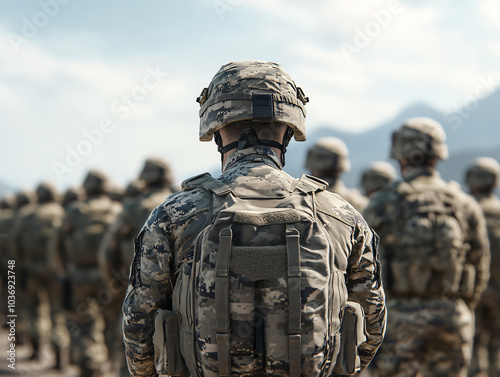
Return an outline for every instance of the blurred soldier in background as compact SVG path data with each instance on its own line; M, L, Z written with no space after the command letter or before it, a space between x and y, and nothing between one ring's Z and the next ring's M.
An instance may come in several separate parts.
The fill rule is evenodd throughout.
M19 269L16 269L16 309L19 315L17 319L16 328L16 342L22 343L29 340L29 325L26 320L29 316L29 312L31 309L26 301L27 279L26 273L21 264ZM36 197L34 192L26 190L22 190L15 194L15 208L11 223L7 232L7 245L12 259L16 259L16 244L14 235L18 232L15 230L19 227L25 217L33 210L36 201ZM36 359L38 355L35 348L31 358ZM35 343L32 347L36 347Z
M57 277L52 250L54 246L57 230L60 226L64 213L62 206L58 203L58 197L55 187L49 183L44 182L39 185L36 190L38 205L23 218L14 231L13 238L15 245L15 258L26 279L26 305L30 307L26 312L33 349L33 359L39 359L42 352L49 343L53 346L56 356L56 369L63 369L69 364L69 356L68 349L70 341L62 308L62 287Z
M143 194L144 194L146 188L146 184L143 180L139 179L135 179L135 180L130 181L125 190L123 204L133 201L139 197Z
M393 166L387 162L383 161L376 161L363 171L361 181L361 186L362 186L366 196L369 198L379 191L386 188L387 186L397 178L397 174Z
M84 197L84 193L82 189L78 187L71 187L66 190L66 191L63 196L62 206L63 206L65 210L67 210L69 206L73 203L83 199Z
M330 137L325 137L320 139L309 149L306 162L306 168L310 170L311 174L326 181L329 185L328 190L338 194L355 207L358 211L362 211L366 207L368 200L355 189L347 189L340 178L342 173L350 170L350 162L348 156L348 150L344 142L338 138Z
M496 160L486 157L475 159L474 165L470 166L466 173L466 182L472 195L479 203L485 216L490 244L491 260L489 283L482 296L475 311L476 317L476 333L474 345L473 362L468 376L475 377L495 377L500 376L500 201L493 191L497 188L500 165Z
M129 271L134 255L134 245L133 240L138 234L153 209L160 204L170 195L174 192L172 186L173 180L169 164L164 160L157 158L151 158L146 161L138 181L146 183L145 193L137 199L128 202L117 219L107 232L100 246L99 255L99 265L107 286L115 288L112 302L103 309L107 324L106 335L106 343L111 353L111 358L115 363L116 367L120 369L120 376L129 376L126 364L121 322L115 320L122 317L121 307L125 296L128 280Z
M68 310L69 318L69 327L72 343L71 351L73 360L81 369L80 377L92 377L101 376L108 358L108 352L104 340L104 319L102 313L102 306L107 304L112 296L105 285L98 268L98 247L106 230L115 220L122 207L119 203L111 200L107 192L109 183L106 175L100 171L92 170L87 175L82 185L86 193L86 198L71 205L66 213L58 235L57 244L57 250L63 263L67 278L65 297L65 305Z
M445 134L440 124L430 118L410 118L393 134L391 157L399 161L403 181L392 184L372 198L364 214L367 221L381 237L381 255L383 279L387 294L388 320L386 338L374 362L372 373L377 376L465 377L470 363L474 330L473 310L488 280L489 251L485 220L477 203L469 196L461 192L457 184L443 182L436 170L437 161L448 158Z

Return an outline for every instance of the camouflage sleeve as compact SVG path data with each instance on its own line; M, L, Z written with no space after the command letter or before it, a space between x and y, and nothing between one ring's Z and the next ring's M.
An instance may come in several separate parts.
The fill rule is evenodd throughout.
M363 222L358 224L353 233L353 240L354 246L350 258L347 272L348 276L347 284L348 292L348 300L359 303L363 308L365 312L366 329L368 334L367 341L360 346L359 353L361 359L362 369L366 368L375 355L383 340L386 324L386 316L385 297L380 274L380 265L377 254L379 239L377 235L369 229L369 227Z
M486 287L489 279L490 259L490 251L485 218L479 205L472 198L467 197L468 200L464 201L468 209L468 219L469 233L467 236L467 241L470 247L467 257L466 263L473 265L476 269L473 295L468 304L473 308L478 301L483 291Z
M172 291L170 268L172 257L166 231L166 221L159 207L153 212L135 241L135 255L132 263L128 290L123 306L124 321L123 326L124 338L128 367L132 376L156 376L154 361L153 337L154 329L154 318L157 308L167 309L171 307L170 299Z

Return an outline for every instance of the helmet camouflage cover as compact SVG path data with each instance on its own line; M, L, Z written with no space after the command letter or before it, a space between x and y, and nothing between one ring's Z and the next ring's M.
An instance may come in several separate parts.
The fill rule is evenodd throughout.
M201 106L199 113L200 119L199 140L204 141L210 141L216 131L232 123L242 121L252 121L281 122L292 128L296 141L305 141L305 123L306 111L304 105L309 101L301 89L297 87L286 71L277 63L250 60L234 62L222 66L213 78L208 88L204 88L197 100Z
M395 180L397 176L396 171L392 165L387 162L383 161L375 161L362 173L361 184L366 192L374 192L379 190L385 187L389 183Z
M58 196L57 190L55 186L49 182L42 182L36 187L36 192L38 199L40 202L56 200Z
M148 158L145 163L143 169L140 174L139 179L149 184L160 182L172 183L173 179L171 171L170 166L166 161L160 158Z
M497 186L498 178L500 171L500 165L495 159L488 157L479 157L474 161L473 165L468 168L466 175L466 184L472 188L482 189L486 189L493 188Z
M317 140L317 142L309 149L306 162L306 168L310 170L327 171L332 171L336 170L342 172L349 171L351 167L348 155L348 148L342 140L334 137L325 137Z
M436 121L432 119L424 117L409 118L398 130L394 132L392 137L391 158L411 160L417 161L422 160L426 157L435 157L444 160L448 158L448 149L446 143L446 135L441 125Z
M108 192L110 187L109 182L107 175L103 172L99 170L90 170L87 175L83 184L83 188L89 193L99 192L98 193L104 192Z

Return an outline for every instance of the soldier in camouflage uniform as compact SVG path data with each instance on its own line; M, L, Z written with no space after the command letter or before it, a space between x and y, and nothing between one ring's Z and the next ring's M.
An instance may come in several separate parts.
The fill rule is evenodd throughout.
M467 170L466 181L471 194L478 202L485 216L490 244L491 259L489 283L482 295L475 312L476 318L476 333L474 345L473 361L469 375L473 377L493 377L500 376L500 199L493 193L498 184L498 178L500 174L500 165L496 160L486 157L475 159L474 164Z
M347 189L340 178L341 174L350 170L350 162L348 156L348 151L347 147L343 141L337 138L331 137L325 137L320 139L309 149L306 162L306 168L310 170L311 174L324 180L329 184L328 190L338 194L355 207L358 211L362 211L366 206L369 200L355 189Z
M78 187L71 187L66 190L66 191L63 196L62 205L65 210L67 210L72 203L82 200L84 198L84 194L82 189Z
M58 203L58 197L55 187L49 183L44 182L37 187L36 192L38 199L38 205L27 215L23 219L13 236L16 247L16 259L26 276L27 282L26 303L29 307L27 320L29 325L32 342L34 346L35 357L38 357L41 350L50 343L53 347L56 354L56 369L63 369L69 364L69 356L68 349L70 341L68 332L65 325L65 318L62 308L62 287L57 277L57 268L54 263L54 256L53 252L57 231L61 224L64 213L62 206Z
M297 141L305 141L305 104L307 100L301 89L296 87L290 77L278 64L258 61L242 61L224 65L198 99L200 103L200 141L216 140L222 159L222 174L214 184L231 188L238 196L250 198L275 198L290 195L290 186L299 183L282 170L287 144L293 135ZM227 205L222 199L211 207L212 196L195 184L207 175L203 175L184 182L182 192L171 196L153 211L136 240L136 250L131 269L130 283L124 303L124 335L129 369L132 376L156 376L152 343L155 313L159 308L168 309L172 307L172 291L184 258L192 258L196 238L214 215ZM317 212L324 211L324 219L331 238L342 241L333 246L335 270L342 271L342 280L339 287L348 299L359 303L365 310L368 341L359 348L362 370L367 366L382 341L385 324L384 294L380 283L377 256L377 239L358 212L339 196L325 191L326 183L321 181L322 191L317 193L322 200ZM239 371L232 370L231 375L289 375L289 362L272 363L272 357L283 353L288 354L287 350L270 348L266 351L267 363L260 364L255 361L244 365L233 357L232 362L240 367ZM215 340L204 337L197 340L196 353L214 347ZM281 297L268 297L268 304L279 310L286 304ZM304 334L303 349L313 346L313 341L307 342ZM330 325L338 336L339 321ZM332 352L333 365L339 351L336 347ZM315 299L303 295L303 305ZM271 328L285 337L285 329ZM204 375L217 375L212 373L208 374L204 364ZM323 352L318 357L325 357Z
M392 165L384 161L376 161L370 165L367 169L363 171L361 181L361 185L363 188L366 196L369 198L379 191L387 187L390 183L394 181L397 177L396 171Z
M135 200L131 200L127 203L115 222L111 225L103 239L99 251L99 265L107 286L113 289L114 296L112 302L104 308L104 314L107 320L106 343L112 354L112 359L117 367L121 369L121 375L128 376L125 359L121 321L116 322L116 318L122 317L121 308L125 295L130 266L134 255L133 240L137 235L153 209L164 201L167 197L173 193L173 180L169 164L164 160L157 158L150 158L146 160L138 181L146 183L145 193Z
M71 350L72 361L81 368L81 377L94 377L101 376L108 358L108 352L104 340L105 322L101 312L104 305L108 304L112 294L107 288L101 276L98 266L98 247L107 229L115 220L122 208L120 204L111 200L107 193L108 177L100 171L92 170L87 175L82 186L86 193L86 199L76 202L70 206L66 213L57 237L57 251L64 267L67 280L65 296L65 303L68 313L68 326L71 336L72 345Z
M32 342L33 350L31 358L36 360L39 356L37 349L37 344L36 340L32 339L29 332L30 327L25 319L29 317L29 312L31 309L24 298L27 293L27 276L26 272L21 264L16 273L16 307L19 314L18 320L16 326L16 342L22 343L29 340ZM18 229L27 215L32 212L36 203L36 197L33 191L23 190L16 193L15 198L15 210L9 227L6 241L11 258L9 259L14 259L18 263L16 250L17 244L15 235L18 234Z
M465 377L470 362L474 329L473 310L488 280L489 250L484 217L477 203L469 196L460 191L457 184L444 182L436 169L437 160L447 159L448 153L444 131L439 123L429 118L410 118L393 134L391 156L399 162L403 180L392 184L372 198L364 213L366 220L381 237L381 259L384 283L387 294L388 324L385 341L370 368L375 376Z

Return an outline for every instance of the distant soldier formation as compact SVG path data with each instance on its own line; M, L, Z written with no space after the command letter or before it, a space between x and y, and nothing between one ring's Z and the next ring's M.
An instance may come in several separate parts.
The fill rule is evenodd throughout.
M457 183L443 181L437 170L438 162L449 157L444 131L440 124L430 118L410 118L393 135L390 156L399 164L401 179L391 164L379 160L367 166L359 180L362 191L346 188L341 179L342 174L351 168L347 148L342 140L330 137L318 139L309 149L304 166L310 173L328 183L328 190L341 196L356 208L380 237L380 258L387 305L387 328L384 342L363 376L491 377L500 375L500 201L496 194L500 165L492 158L480 157L464 168L464 181L470 195L463 192ZM5 272L8 260L16 260L17 309L19 316L16 342L30 346L33 363L49 355L52 361L49 367L63 372L71 364L79 366L81 377L128 377L122 331L122 308L134 255L134 240L152 211L168 197L181 190L175 183L168 162L158 158L148 158L139 176L122 191L113 189L106 174L97 170L89 171L81 188L68 188L63 195L50 183L41 182L34 192L24 191L0 199L0 261ZM2 272L0 314L7 315L7 278Z

